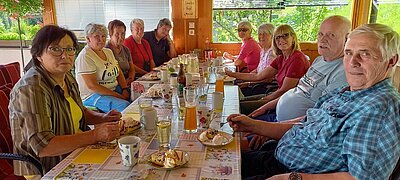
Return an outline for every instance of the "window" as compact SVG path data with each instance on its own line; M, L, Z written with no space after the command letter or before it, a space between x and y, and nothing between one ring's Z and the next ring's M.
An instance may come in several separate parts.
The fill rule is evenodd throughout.
M108 22L115 19L118 19L124 22L127 27L126 37L130 35L130 30L129 25L131 20L135 18L140 18L144 20L145 24L145 31L149 31L155 29L159 20L166 17L170 17L170 0L145 0L147 1L139 0L105 0L101 1L95 0L55 0L55 5L57 21L57 25L63 26L71 30L83 32L77 36L82 37L84 36L83 31L87 24L93 22L103 24L107 26Z
M19 40L20 36L19 37L18 23L16 19L12 17L9 17L5 12L1 11L0 12L0 40ZM26 16L25 16L20 19L21 31L21 36L22 40L31 40L39 29L40 29L40 24L42 24L42 18L41 14L30 14ZM23 46L27 46L25 43ZM19 43L18 46L19 48Z
M253 27L253 37L257 37L257 27L264 23L271 23L277 26L284 24L288 24L292 26L297 34L300 41L316 41L317 33L322 20L331 15L342 15L350 19L351 0L292 0L290 1L282 0L213 0L213 42L236 42L240 41L235 30L239 21L246 20L252 23Z
M372 8L370 22L373 23L379 23L387 25L393 28L395 31L400 32L400 24L398 23L400 18L400 14L398 13L400 9L400 0L373 0L373 3L371 7Z

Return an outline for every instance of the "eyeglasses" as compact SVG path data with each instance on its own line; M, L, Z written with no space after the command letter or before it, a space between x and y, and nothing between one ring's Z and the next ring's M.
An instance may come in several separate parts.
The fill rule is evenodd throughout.
M282 38L283 39L285 40L288 39L289 35L289 33L284 33L286 34L279 35L275 35L274 39L277 41Z
M240 28L236 30L239 32L247 32L249 29L244 28Z
M71 56L75 55L76 51L76 48L72 47L63 48L59 47L48 47L50 53L55 56L61 56L65 50L66 54Z

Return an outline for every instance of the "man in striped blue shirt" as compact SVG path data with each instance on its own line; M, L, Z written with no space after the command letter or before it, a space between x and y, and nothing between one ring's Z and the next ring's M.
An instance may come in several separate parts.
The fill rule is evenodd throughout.
M400 157L400 95L391 83L392 67L396 65L400 53L400 38L397 32L385 25L377 24L368 24L357 28L351 33L345 46L344 65L346 76L349 86L325 95L321 97L314 107L308 110L305 117L296 118L290 122L272 123L254 120L244 115L231 115L228 119L232 128L236 131L249 132L279 140L277 146L268 151L253 151L242 154L242 178L304 179L388 179Z

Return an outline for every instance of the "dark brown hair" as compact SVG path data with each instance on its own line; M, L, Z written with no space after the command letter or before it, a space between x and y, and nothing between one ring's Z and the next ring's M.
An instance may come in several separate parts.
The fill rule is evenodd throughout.
M123 27L126 32L126 27L124 23L122 21L118 20L112 20L114 21L110 21L108 24L108 31L110 36L112 36L114 32L113 33L114 28L119 27Z
M49 46L54 43L58 43L65 35L67 35L71 38L73 42L73 46L77 49L78 49L78 44L77 39L74 33L64 28L54 25L46 25L37 32L33 40L32 41L31 53L33 62L35 66L41 65L38 59Z

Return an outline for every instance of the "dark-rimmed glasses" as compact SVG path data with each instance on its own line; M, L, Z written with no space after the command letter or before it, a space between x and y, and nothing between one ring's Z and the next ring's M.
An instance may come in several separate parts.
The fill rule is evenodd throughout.
M287 40L289 36L290 33L286 33L281 35L276 35L275 34L274 39L277 41L282 38L282 39Z
M72 47L63 48L59 47L48 47L49 53L55 56L61 56L65 50L66 54L71 56L75 55L76 51L76 48Z
M237 31L240 32L246 32L250 29L244 28L238 28Z

